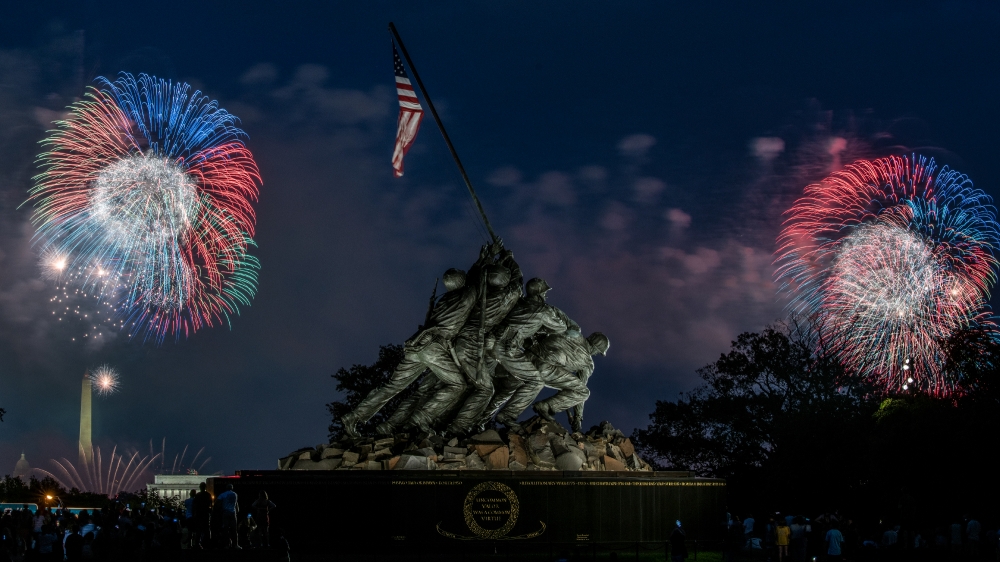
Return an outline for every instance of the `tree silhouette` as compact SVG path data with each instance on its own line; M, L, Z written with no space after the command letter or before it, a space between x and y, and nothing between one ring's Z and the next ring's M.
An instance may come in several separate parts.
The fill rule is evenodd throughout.
M643 457L670 468L692 470L700 475L727 478L730 506L740 512L745 509L795 511L838 509L873 514L901 523L929 522L945 513L984 512L1000 501L1000 484L987 477L975 477L981 468L993 465L992 429L1000 425L1000 344L989 330L975 328L955 334L941 346L945 352L944 367L959 384L957 395L945 399L928 396L916 389L888 390L868 386L862 379L844 371L814 329L803 329L793 323L739 336L727 354L698 371L705 383L674 401L658 401L647 428L635 430L633 440Z
M356 364L347 369L341 368L332 376L337 382L336 391L344 393L341 400L332 402L326 405L328 411L333 417L328 429L330 441L340 437L343 433L342 416L354 409L372 390L389 381L395 369L405 355L403 345L389 344L380 347L377 360L372 365L362 365ZM376 425L388 419L400 403L416 389L416 382L391 400L364 425L359 424L358 428L362 433L373 432Z

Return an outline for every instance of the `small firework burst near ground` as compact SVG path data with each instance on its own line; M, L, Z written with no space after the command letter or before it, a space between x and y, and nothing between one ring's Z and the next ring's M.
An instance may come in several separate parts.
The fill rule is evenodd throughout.
M205 446L199 449L189 458L191 452L189 445L185 445L182 451L170 456L166 449L166 438L164 437L161 443L161 452L155 452L154 443L150 439L150 456L159 458L159 465L153 465L152 469L158 474L201 474L208 463L212 460L211 456L206 457L202 456L205 450Z
M255 214L251 203L257 199L260 176L252 155L243 143L245 135L236 125L236 118L187 84L122 73L115 82L100 77L82 101L76 103L43 142L47 150L38 157L43 170L30 193L46 277L73 283L75 289L109 304L119 323L130 335L162 341L168 334L177 338L220 323L228 324L241 305L249 305L256 291L259 263L252 254Z
M782 290L792 293L794 310L811 316L827 344L851 371L889 389L915 388L942 397L956 392L957 381L944 371L943 343L957 331L978 325L996 333L987 300L996 278L998 235L996 212L988 195L973 187L968 177L946 167L938 170L933 160L914 155L856 162L805 189L805 194L792 207L778 240L777 275Z
M39 469L42 473L55 479L67 489L74 488L79 490L103 494L113 497L121 492L133 492L149 480L151 465L159 458L159 454L142 456L136 451L131 451L118 455L116 445L112 450L109 458L103 458L99 447L93 447L89 456L85 455L82 446L80 450L80 461L75 464L66 458L50 460L55 468L54 473Z

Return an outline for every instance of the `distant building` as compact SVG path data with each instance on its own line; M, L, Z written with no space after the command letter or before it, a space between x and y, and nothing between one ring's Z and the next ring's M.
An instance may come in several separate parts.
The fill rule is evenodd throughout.
M22 453L21 458L16 462L14 470L12 474L13 477L19 477L27 484L32 472L32 470L23 452Z
M201 483L205 483L211 475L187 474L178 474L176 475L154 475L154 482L146 485L148 491L154 491L160 496L166 498L177 497L183 500L188 498L191 490L198 490Z

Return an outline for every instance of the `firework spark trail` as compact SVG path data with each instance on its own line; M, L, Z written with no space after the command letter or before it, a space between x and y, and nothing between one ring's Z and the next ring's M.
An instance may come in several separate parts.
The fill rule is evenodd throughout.
M824 335L843 363L862 376L891 389L909 384L935 395L948 395L956 391L956 383L942 369L944 358L940 345L956 331L976 325L995 330L987 302L996 277L998 236L995 210L988 195L974 188L968 177L946 167L937 172L934 161L914 155L857 162L806 188L804 196L793 205L778 240L776 276L783 290L793 293L792 309L812 317L829 332Z
M251 202L256 200L260 178L257 166L242 140L245 135L235 124L237 119L187 84L122 73L116 81L98 78L98 88L90 88L84 100L71 105L68 117L42 143L48 150L38 157L43 172L36 177L29 199L35 207L33 217L49 269L58 265L61 256L68 260L68 269L85 272L78 281L85 291L116 302L115 310L134 336L139 332L160 342L169 333L177 338L223 322L228 324L241 305L248 305L256 291L258 260L249 254L256 218ZM114 280L115 291L102 290L98 286L104 276Z
M164 437L161 443L161 448L160 452L156 453L160 459L160 465L156 471L161 474L173 474L189 472L193 470L196 473L200 474L206 464L212 460L212 457L207 457L202 461L200 465L195 465L205 448L201 447L194 456L189 464L185 467L184 462L189 446L186 444L181 453L175 455L173 463L169 471L167 471L166 464L168 457L166 449L166 438ZM150 456L154 452L152 440L150 440Z
M132 492L142 477L159 457L158 455L140 457L138 451L131 452L125 464L126 455L117 455L117 445L113 450L105 471L99 447L93 447L91 457L95 460L87 462L82 446L80 452L81 464L79 468L66 458L51 460L62 477L41 469L37 469L42 473L53 478L66 488L70 488L113 496L121 492Z

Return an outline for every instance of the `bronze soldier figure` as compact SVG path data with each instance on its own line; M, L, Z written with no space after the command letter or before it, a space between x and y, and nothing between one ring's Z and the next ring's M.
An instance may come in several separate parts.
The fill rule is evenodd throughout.
M531 350L533 362L538 368L544 385L558 390L556 394L533 405L534 412L544 418L554 422L554 415L567 410L571 428L575 432L581 431L582 427L583 406L590 394L587 383L594 370L594 363L592 357L599 354L605 356L610 346L609 339L602 333L596 332L585 338L554 334L543 337Z
M547 294L551 288L543 279L535 278L528 281L526 288L527 297L520 300L494 331L498 339L495 352L499 363L503 368L505 391L499 396L494 396L484 418L481 413L477 421L481 423L495 412L497 420L512 430L519 431L521 427L516 423L517 418L527 407L541 389L542 382L541 375L524 348L525 340L541 334L579 334L579 326L556 307L546 304ZM522 385L529 387L521 390ZM537 386L537 391L531 392Z
M476 302L477 292L475 288L466 286L466 273L457 269L449 269L442 278L447 292L440 299L434 308L426 325L405 342L404 356L388 383L375 389L351 412L345 415L341 420L347 434L355 438L359 437L356 428L357 422L365 422L395 396L407 387L428 369L453 392L461 395L465 388L464 378L453 357L451 350L451 341L465 323ZM491 246L483 246L479 259L470 270L471 276L478 277L480 270L491 254Z
M465 434L472 428L493 395L492 373L496 363L492 350L487 349L493 342L488 335L492 327L502 320L520 299L523 278L520 267L513 258L513 253L507 250L501 252L497 265L487 268L491 271L484 295L455 339L453 351L456 360L469 382L471 391L445 431L451 434ZM446 410L429 403L428 407L422 408L414 414L414 419L433 421L440 418Z

